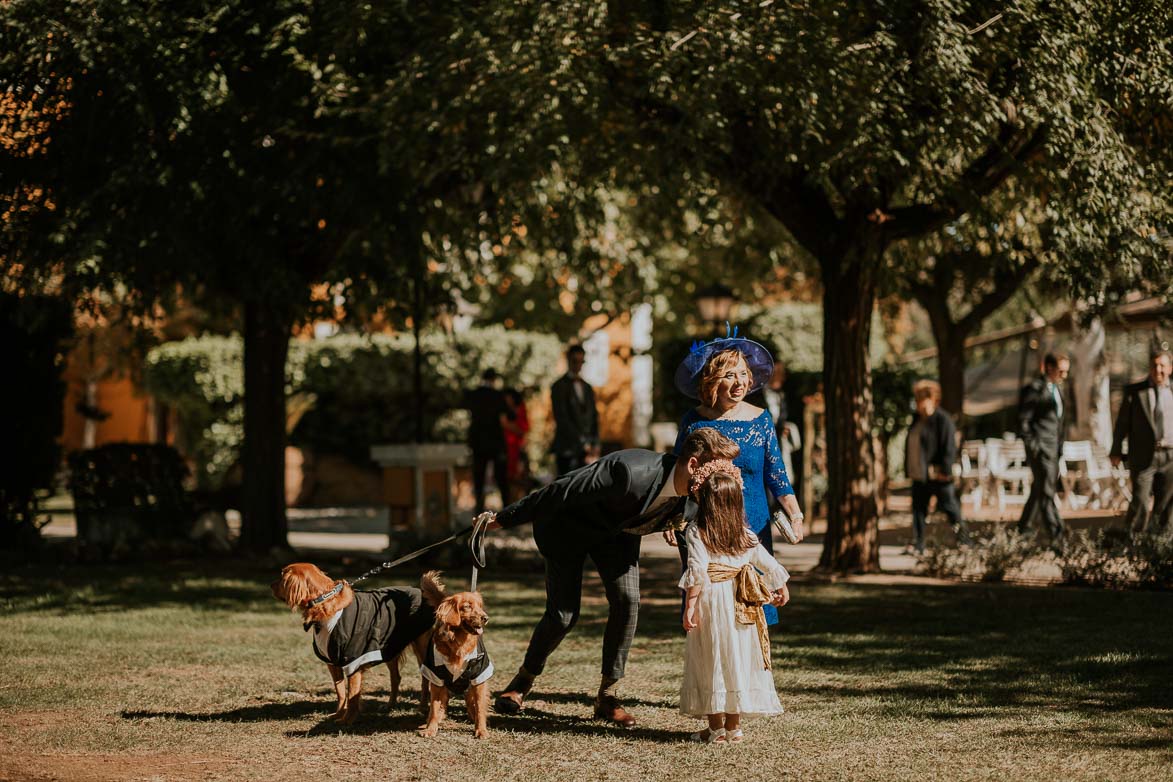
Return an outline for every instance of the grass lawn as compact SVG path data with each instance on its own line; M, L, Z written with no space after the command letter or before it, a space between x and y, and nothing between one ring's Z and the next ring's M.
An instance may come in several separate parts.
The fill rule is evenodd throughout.
M491 739L476 742L459 700L438 741L418 738L411 696L389 715L383 710L388 682L385 669L373 670L367 689L379 708L350 729L323 722L334 701L329 676L313 655L297 618L269 597L274 568L240 561L192 561L146 565L37 567L6 561L0 579L0 779L523 780L685 779L1066 780L1173 780L1173 594L971 585L953 586L795 583L774 646L775 676L786 715L747 723L744 745L698 746L681 743L687 732L701 727L675 711L684 642L678 628L674 562L646 560L641 621L624 686L625 702L641 721L637 730L621 732L589 719L606 610L596 576L588 576L582 621L552 659L523 716L490 718ZM500 690L516 667L542 605L542 573L538 567L481 574L491 620L486 640L498 670L492 690ZM414 582L419 572L408 567L381 584ZM321 562L334 576L356 572L357 567ZM453 572L448 581L458 587L467 575ZM415 688L418 678L405 672L404 683Z

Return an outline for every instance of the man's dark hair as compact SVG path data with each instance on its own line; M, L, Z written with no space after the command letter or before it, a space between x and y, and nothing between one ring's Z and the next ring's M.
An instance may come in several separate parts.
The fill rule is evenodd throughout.
M488 368L483 371L481 376L482 380L487 381L493 381L500 377L499 373L493 368Z
M1150 359L1150 365L1159 358L1163 357L1173 365L1173 352L1166 349L1161 349L1153 353Z
M736 458L740 452L739 446L733 441L722 434L712 427L699 427L689 434L682 445L679 459L686 462L690 457L695 457L702 462L717 458L721 458L731 460Z
M1070 361L1068 356L1066 354L1059 352L1046 354L1043 362L1044 368L1057 368L1062 361Z
M566 355L568 358L573 355L578 354L585 356L585 349L579 344L571 344L566 351Z

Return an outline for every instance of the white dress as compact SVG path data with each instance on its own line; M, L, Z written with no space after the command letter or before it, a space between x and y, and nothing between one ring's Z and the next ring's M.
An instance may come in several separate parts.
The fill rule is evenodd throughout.
M699 626L687 634L684 673L680 694L680 711L685 715L699 717L722 712L752 716L780 714L783 710L778 698L771 670L764 669L757 626L737 623L735 616L735 579L712 584L707 573L710 562L739 567L749 563L762 572L770 589L777 590L789 580L789 573L760 544L738 556L711 555L703 545L696 522L691 522L685 531L688 548L688 565L678 585L684 590L699 585L703 590L698 598Z

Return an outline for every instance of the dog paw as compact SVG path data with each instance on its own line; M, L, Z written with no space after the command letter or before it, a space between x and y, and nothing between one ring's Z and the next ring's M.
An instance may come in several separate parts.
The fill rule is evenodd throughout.
M438 736L438 726L424 726L418 729L418 735L430 738Z
M479 728L474 731L474 738L479 739L483 739L488 738L489 734L489 730L486 728Z

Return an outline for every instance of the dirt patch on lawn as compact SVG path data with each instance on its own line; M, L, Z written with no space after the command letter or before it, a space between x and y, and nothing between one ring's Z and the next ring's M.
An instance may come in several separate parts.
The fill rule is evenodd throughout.
M233 761L190 755L165 754L145 755L58 754L46 753L31 755L14 754L0 758L0 782L137 782L207 780L224 778L236 765Z

